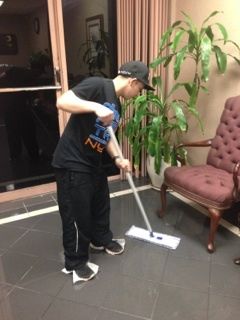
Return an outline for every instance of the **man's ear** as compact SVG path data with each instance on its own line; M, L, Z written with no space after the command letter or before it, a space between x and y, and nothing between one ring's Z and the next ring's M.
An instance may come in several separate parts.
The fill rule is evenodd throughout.
M135 83L137 80L138 82L137 78L129 78L129 84L131 85Z

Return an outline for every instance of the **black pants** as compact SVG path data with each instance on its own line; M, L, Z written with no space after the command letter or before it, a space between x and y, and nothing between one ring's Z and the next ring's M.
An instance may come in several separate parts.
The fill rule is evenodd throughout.
M109 243L112 238L112 233L110 230L110 203L108 183L105 172L100 171L92 173L86 173L71 171L63 169L56 170L57 191L59 210L62 219L63 239L63 243L65 258L65 266L67 270L76 269L87 262L89 257L89 243L91 242L97 246L103 246Z

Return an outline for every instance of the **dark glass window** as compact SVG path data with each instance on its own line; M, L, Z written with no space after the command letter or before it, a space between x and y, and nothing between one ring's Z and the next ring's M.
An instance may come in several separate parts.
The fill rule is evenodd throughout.
M0 192L36 185L54 180L53 170L51 166L52 153L59 138L58 121L56 106L56 97L55 90L47 87L54 85L53 69L48 19L47 0L12 0L4 2L0 9L0 145L1 149L0 158Z

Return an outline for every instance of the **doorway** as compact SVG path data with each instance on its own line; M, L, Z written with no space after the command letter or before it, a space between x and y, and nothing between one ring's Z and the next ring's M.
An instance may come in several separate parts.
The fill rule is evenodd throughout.
M61 57L54 58L52 34L57 32L49 25L49 13L51 12L53 16L57 14L56 8L53 8L53 0L14 0L4 1L0 9L0 145L1 149L0 158L0 193L39 185L54 181L53 171L51 164L52 155L60 135L58 115L56 107L56 95L62 92L61 80L58 76ZM57 0L55 6L61 2Z
M90 0L86 1L72 0L12 0L4 2L0 9L0 145L1 149L0 158L0 202L53 191L55 190L55 181L51 161L53 152L60 136L67 122L69 115L61 111L58 113L56 107L56 99L60 95L92 72L82 58L82 54L88 49L90 31L94 29L95 22L99 23L102 34L108 42L101 68L95 68L94 73L102 72L102 76L112 77L116 75L117 69L116 28L116 0ZM119 173L106 155L106 167L111 176ZM96 57L96 51L91 53L92 57Z

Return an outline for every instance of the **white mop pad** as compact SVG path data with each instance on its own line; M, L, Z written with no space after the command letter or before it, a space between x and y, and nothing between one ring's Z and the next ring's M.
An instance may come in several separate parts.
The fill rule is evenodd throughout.
M87 279L87 280L78 276L76 272L74 270L72 271L67 271L66 268L63 268L61 271L66 274L71 274L72 272L73 278L73 284L74 284L79 281L86 281L91 279ZM93 263L89 262L87 262L88 267L92 270L94 274L93 274L92 278L93 277L98 273L99 266Z
M180 242L180 238L168 235L155 232L153 232L153 237L151 236L149 231L135 226L133 225L126 233L126 235L132 238L136 238L136 239L145 241L171 249L176 249Z

